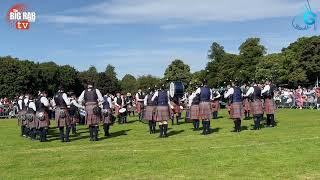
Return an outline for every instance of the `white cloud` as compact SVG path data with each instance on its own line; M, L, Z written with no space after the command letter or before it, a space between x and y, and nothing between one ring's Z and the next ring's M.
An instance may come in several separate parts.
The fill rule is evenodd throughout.
M112 0L81 8L77 10L74 9L68 13L73 15L51 15L41 16L47 21L59 23L74 23L105 24L116 24L139 23L146 23L169 24L162 27L163 28L175 28L175 23L181 24L188 23L210 22L211 21L228 22L252 20L258 19L271 18L294 16L303 9L305 2L301 0L228 0L200 0L196 1L192 0L160 0L156 1L146 0ZM312 5L315 9L320 7L320 1L311 1Z

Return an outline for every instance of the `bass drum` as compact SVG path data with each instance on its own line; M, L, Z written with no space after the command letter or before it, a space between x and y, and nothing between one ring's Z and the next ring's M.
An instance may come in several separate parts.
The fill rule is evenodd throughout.
M170 83L170 87L169 92L171 97L174 98L172 97L177 97L182 98L184 95L184 86L182 82L178 81L174 82L172 82Z

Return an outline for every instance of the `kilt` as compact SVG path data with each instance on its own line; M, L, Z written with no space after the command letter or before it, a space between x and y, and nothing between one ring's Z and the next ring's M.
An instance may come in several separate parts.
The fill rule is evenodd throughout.
M199 107L199 119L206 120L210 120L212 117L212 113L211 106L210 102L200 102Z
M181 113L181 110L180 105L173 102L170 103L173 105L172 113L174 114L179 113Z
M42 128L49 127L50 123L49 116L47 112L44 112L44 119L45 120L41 121L38 119L36 119L37 127L38 128ZM37 115L39 112L36 113L36 114Z
M55 111L55 118L57 126L58 127L65 127L70 126L71 123L68 110L67 109L63 109L57 108ZM60 110L63 110L65 113L65 117L63 118L60 117Z
M170 119L170 115L169 108L168 106L157 106L156 108L155 121L159 122L164 121L168 121Z
M251 102L251 113L254 115L259 115L263 114L263 112L262 101L260 100L253 100L255 101Z
M219 100L216 100L212 102L211 103L212 112L218 112L220 108Z
M190 119L193 120L198 120L199 118L199 111L200 113L199 105L191 105L190 110Z
M272 99L266 98L268 99L265 99L264 105L264 109L266 114L274 114L276 109L275 103L273 99Z
M139 113L141 113L143 109L143 102L137 102L136 105L136 111Z
M29 122L31 121L27 121L27 126L29 129L36 128L37 125L36 122L35 114L31 114L33 115L33 121Z
M22 125L26 126L27 125L27 121L25 120L23 121L19 118L18 119L18 126L24 126ZM26 111L24 110L20 111L19 110L18 117L24 116L26 113Z
M76 116L70 116L70 123L73 124L79 123L79 118Z
M248 112L249 110L250 112L251 106L250 108L250 103L248 99L249 98L245 98L243 101L244 111Z
M112 123L111 120L112 113L111 109L107 109L108 115L109 116L104 116L103 112L101 116L102 118L102 122L105 124L111 124Z
M86 103L85 106L86 116L85 120L85 124L89 126L94 125L98 125L100 123L101 119L101 113L100 115L96 115L94 114L93 109L97 106L99 105L96 103Z
M243 112L243 107L242 102L235 102L231 104L230 107L230 118L233 119L237 119L242 118L243 113L242 110Z
M119 110L122 109L118 106L115 106L115 115L118 116L119 114Z
M154 120L155 112L156 107L154 106L146 106L145 113L144 111L144 116L143 116L145 120L151 121Z

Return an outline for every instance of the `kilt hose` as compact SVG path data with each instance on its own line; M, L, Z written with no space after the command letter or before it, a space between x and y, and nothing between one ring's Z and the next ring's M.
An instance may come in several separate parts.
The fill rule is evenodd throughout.
M39 119L36 119L37 127L37 129L44 128L45 128L49 127L50 123L49 116L47 112L43 112L44 114L44 118L41 122ZM39 112L36 113L36 114L37 115Z
M155 119L155 113L156 107L154 106L146 106L145 113L144 111L144 116L143 116L145 120L152 121Z
M243 105L244 109L245 112L249 112L251 110L250 103L248 99L249 98L245 98L243 101Z
M85 120L86 125L91 126L96 126L100 123L101 119L101 114L97 115L93 112L93 109L98 106L98 104L94 102L89 102L85 104L86 117Z
M199 118L200 108L199 110L199 105L191 105L190 110L190 119L193 120L198 120Z
M211 103L209 102L200 102L199 107L199 119L204 120L210 120L212 117Z
M169 106L157 106L156 109L155 117L155 121L160 122L164 121L168 121L170 118Z
M266 98L264 101L264 110L267 115L270 114L274 114L276 109L275 103L273 99Z
M219 100L216 100L212 102L211 103L212 112L218 112L220 108Z
M263 110L262 101L259 99L255 99L257 100L253 100L251 103L251 111L252 115L259 115L263 114Z
M242 102L233 102L230 106L230 118L233 119L241 119L243 114L243 107Z
M71 123L68 110L63 108L57 108L55 111L55 118L57 126L57 127L61 128L59 127L69 127ZM60 114L60 110L64 111L65 115L66 116L62 118Z

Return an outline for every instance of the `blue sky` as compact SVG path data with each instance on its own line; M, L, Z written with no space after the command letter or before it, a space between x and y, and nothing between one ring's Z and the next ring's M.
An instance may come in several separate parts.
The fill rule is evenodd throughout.
M298 38L304 36L318 35L320 30L298 31L293 29L291 23L294 16L304 11L305 0L225 0L221 1L213 0L93 0L79 0L75 1L61 0L29 0L11 1L1 0L0 8L3 17L0 23L0 56L9 55L23 59L28 59L41 62L48 61L53 61L60 65L69 64L80 70L86 70L92 65L96 66L99 71L103 71L108 63L115 66L119 79L128 73L137 76L147 74L162 76L166 67L174 59L183 59L190 67L193 72L204 68L208 60L206 58L207 52L212 42L216 41L225 47L226 52L238 53L238 47L247 37L260 37L264 46L268 49L268 53L279 52L281 48L287 46ZM25 3L29 9L37 12L37 19L29 31L24 32L16 30L8 25L4 18L7 10L16 3ZM310 0L313 10L320 10L320 1Z

